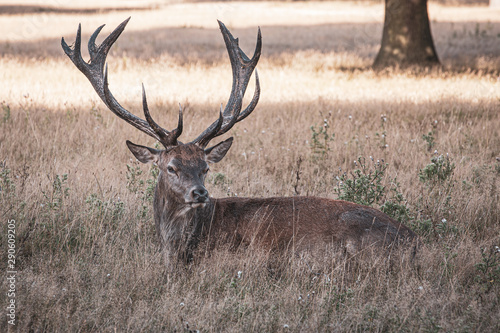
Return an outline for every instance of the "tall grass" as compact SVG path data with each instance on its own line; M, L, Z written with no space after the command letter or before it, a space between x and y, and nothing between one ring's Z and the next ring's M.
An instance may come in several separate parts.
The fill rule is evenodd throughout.
M38 38L9 49L4 42L0 59L2 81L8 84L0 93L0 216L17 221L17 325L12 331L431 331L499 331L498 313L500 286L500 217L499 197L500 163L500 125L497 52L486 56L483 65L466 69L480 61L476 58L443 57L446 69L375 72L367 68L372 58L357 49L315 51L293 34L301 29L290 24L290 30L263 26L264 52L259 68L263 95L255 112L231 131L236 140L226 158L213 168L206 184L212 196L289 196L297 194L360 200L399 216L420 235L423 245L414 261L404 250L392 251L390 258L363 256L347 258L326 252L325 259L310 267L306 258L276 256L256 249L220 250L205 256L203 252L193 265L165 271L153 226L151 195L156 170L135 161L123 142L127 140L154 147L155 142L113 116L97 98L83 76L61 54L42 51ZM184 142L194 137L217 117L218 106L229 96L231 75L223 44L216 30L177 29L183 37L200 33L208 39L179 39L173 45L190 50L186 57L167 51L159 55L141 33L125 31L109 60L111 89L127 108L140 115L140 80L145 82L153 117L169 129L175 122L178 101L185 106ZM487 50L500 23L493 21L485 36L468 23L458 47L450 34L446 42L466 54L472 42ZM256 32L253 28L232 30L250 51ZM87 18L104 24L107 14ZM7 244L5 227L0 237L3 250ZM64 15L74 29L79 19ZM24 46L28 55L39 51L44 57L25 57ZM2 278L1 291L4 295L8 283ZM342 4L354 12L360 7ZM86 25L87 35L95 25Z

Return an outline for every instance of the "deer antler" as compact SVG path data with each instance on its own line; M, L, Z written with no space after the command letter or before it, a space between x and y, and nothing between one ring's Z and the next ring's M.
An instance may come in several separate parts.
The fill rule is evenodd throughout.
M244 119L253 111L257 104L260 96L260 85L257 70L255 70L256 78L256 87L253 98L248 106L241 113L242 105L242 101L252 73L256 66L260 57L261 53L262 42L260 28L258 30L257 42L253 57L250 60L243 51L239 47L238 38L235 39L223 23L218 21L226 46L230 59L233 75L233 80L231 93L227 104L223 112L221 106L221 112L218 120L214 122L201 134L192 142L204 148L210 140L225 133L233 127L235 123Z
M179 120L177 128L170 132L159 126L151 117L148 110L145 92L143 86L143 107L146 121L134 115L120 105L114 97L108 88L107 67L105 68L106 57L111 47L115 42L123 31L130 19L130 17L124 21L98 46L95 43L97 37L104 25L97 28L90 38L88 44L88 49L90 56L90 60L87 64L83 59L81 53L81 24L79 24L74 45L71 48L62 37L61 42L63 50L76 66L88 79L101 99L114 114L128 123L159 141L166 148L173 146L177 144L177 139L182 132L182 109L179 110Z
M76 66L88 79L101 99L113 113L138 129L156 139L167 149L178 144L177 140L183 130L182 108L179 109L179 118L177 128L169 132L161 127L152 119L147 105L146 94L143 85L143 109L146 120L141 119L128 111L119 104L112 94L108 87L108 71L105 65L107 54L124 29L131 17L122 22L98 47L94 42L104 25L98 27L89 39L88 46L90 60L87 64L83 59L81 53L81 25L78 26L76 38L73 47L68 46L63 37L61 43L63 50ZM239 48L238 39L235 39L222 22L218 21L230 59L233 75L232 91L224 111L220 111L219 119L212 124L192 142L203 148L207 146L210 140L225 133L233 127L235 123L244 119L253 111L257 104L260 96L260 84L256 69L256 88L250 104L241 112L243 98L251 76L260 58L262 42L260 28L258 30L257 42L253 57L249 59L243 51Z

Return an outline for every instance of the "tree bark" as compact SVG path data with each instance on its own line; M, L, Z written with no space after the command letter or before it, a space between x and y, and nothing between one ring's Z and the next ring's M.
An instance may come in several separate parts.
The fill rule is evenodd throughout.
M385 16L383 33L381 47L373 65L376 68L392 67L395 66L404 67L416 65L425 66L439 64L439 60L436 53L431 33L427 8L427 0L385 0Z

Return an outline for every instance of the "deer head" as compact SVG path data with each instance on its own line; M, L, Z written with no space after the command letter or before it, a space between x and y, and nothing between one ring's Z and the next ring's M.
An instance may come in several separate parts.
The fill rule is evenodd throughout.
M212 147L204 149L196 143L180 144L176 145L164 150L158 150L143 146L137 145L127 140L127 146L138 160L143 163L156 163L160 169L161 186L167 187L169 192L173 195L168 195L169 200L175 200L180 206L184 204L196 208L209 202L209 195L204 185L205 177L209 169L209 163L217 163L224 157L231 146L233 139L232 137Z
M76 39L73 47L68 46L63 37L61 43L64 51L77 67L89 80L100 97L110 110L119 117L138 129L156 139L163 145L164 149L155 149L126 142L129 149L141 163L156 163L160 169L159 186L165 186L164 190L172 193L168 197L194 208L206 204L209 200L208 192L204 186L205 176L209 169L208 164L218 162L225 156L233 141L232 137L211 147L206 148L211 140L226 133L238 122L246 118L254 109L258 102L260 94L260 87L258 75L256 70L256 86L253 98L247 107L242 112L242 101L251 76L256 66L260 56L262 43L260 29L258 31L257 42L253 57L249 59L239 47L238 40L234 38L222 22L218 21L230 59L233 75L233 80L231 94L224 110L220 109L219 118L210 125L207 129L191 142L184 144L178 140L183 131L183 112L180 106L177 128L169 131L158 125L152 118L149 112L144 85L142 89L143 109L145 120L137 117L122 107L116 100L110 91L108 85L108 72L105 63L107 54L128 23L129 18L123 22L98 46L94 43L104 25L99 27L90 37L88 45L90 60L88 64L81 57L81 26L78 27Z

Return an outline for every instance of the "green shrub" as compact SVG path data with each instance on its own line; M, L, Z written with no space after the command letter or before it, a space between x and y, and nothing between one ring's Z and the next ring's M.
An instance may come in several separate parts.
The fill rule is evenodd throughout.
M336 178L338 183L334 190L340 200L344 200L368 206L375 206L391 217L401 222L405 223L412 219L412 214L406 199L400 191L400 186L396 178L392 180L389 187L384 184L384 177L388 164L383 161L378 160L376 161L370 156L371 165L367 165L365 157L360 157L353 163L359 168L347 173L345 172Z
M328 119L325 117L323 125L318 127L312 126L310 127L312 134L310 145L314 159L319 159L323 158L327 155L330 150L330 143L334 141L335 134L329 132L330 127L328 123Z
M419 179L424 183L432 185L445 182L445 181L449 180L453 173L455 168L455 164L451 160L448 155L444 156L440 155L431 158L431 163L424 167L419 173Z

